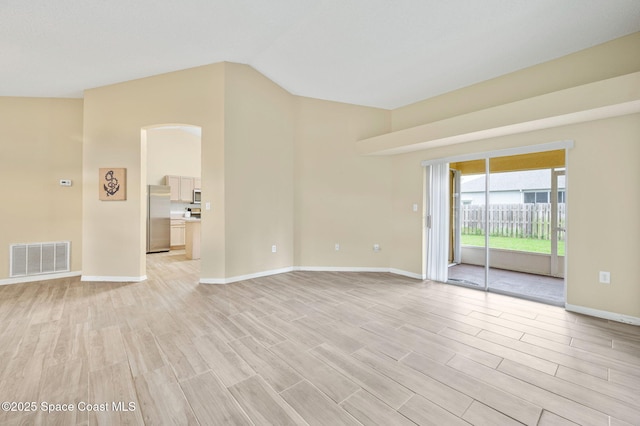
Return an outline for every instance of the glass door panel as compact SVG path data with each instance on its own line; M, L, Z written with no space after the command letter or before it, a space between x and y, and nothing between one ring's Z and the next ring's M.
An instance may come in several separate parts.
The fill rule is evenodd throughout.
M488 252L491 266L488 271L488 289L494 291L549 303L562 304L564 300L564 282L560 279L556 278L561 268L558 253L561 247L559 235L563 229L564 219L558 201L564 197L564 181L560 182L560 177L564 172L549 166L545 168L542 162L532 169L519 168L519 156L514 156L507 162L499 157L490 160L488 218L487 230L489 237Z
M457 172L452 176L453 181L458 183L459 193L452 198L457 198L458 211L453 214L454 223L458 225L453 227L455 234L453 239L454 249L452 253L453 257L448 273L448 279L450 283L473 286L485 289L486 235L485 231L486 213L486 184L485 161L483 160L479 166L476 161L467 163L457 163L451 165Z

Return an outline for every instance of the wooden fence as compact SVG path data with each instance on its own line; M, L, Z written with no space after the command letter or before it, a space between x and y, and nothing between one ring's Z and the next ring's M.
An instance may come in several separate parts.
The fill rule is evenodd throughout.
M551 203L539 203L537 204L489 204L489 236L495 236L525 238L531 238L547 240L551 239ZM461 211L461 234L466 235L485 235L485 216L486 212L485 205L463 205ZM559 228L565 228L565 203L558 203ZM564 232L560 232L558 236L559 240L564 240Z

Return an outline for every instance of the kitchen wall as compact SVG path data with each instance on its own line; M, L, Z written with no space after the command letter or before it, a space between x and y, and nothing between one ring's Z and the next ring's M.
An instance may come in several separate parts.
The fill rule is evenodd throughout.
M26 243L70 240L71 244L71 271L80 271L82 266L82 115L83 101L78 99L26 98L0 97L0 172L3 200L0 206L0 282L9 278L9 245L13 243ZM72 179L72 187L59 186L59 179Z
M147 185L165 185L165 176L168 175L201 177L201 130L196 127L162 127L147 129Z
M166 175L201 177L201 128L193 126L162 126L160 127L146 129L147 151L147 185L166 185ZM182 217L187 208L194 207L200 208L200 205L189 202L171 201L171 217Z

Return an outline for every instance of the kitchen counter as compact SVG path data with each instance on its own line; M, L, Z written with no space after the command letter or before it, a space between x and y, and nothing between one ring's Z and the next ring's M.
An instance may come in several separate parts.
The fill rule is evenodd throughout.
M185 254L188 259L200 259L201 229L201 219L193 218L184 218L185 226Z

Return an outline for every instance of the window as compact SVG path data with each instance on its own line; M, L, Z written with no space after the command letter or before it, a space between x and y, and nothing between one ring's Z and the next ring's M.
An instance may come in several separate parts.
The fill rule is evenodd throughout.
M524 195L524 203L548 203L549 192L547 191L533 191L531 192L525 192Z
M524 193L524 198L523 203L529 203L533 204L538 203L551 203L550 196L550 191L533 191ZM562 190L558 192L558 203L565 203L565 192L566 191Z

